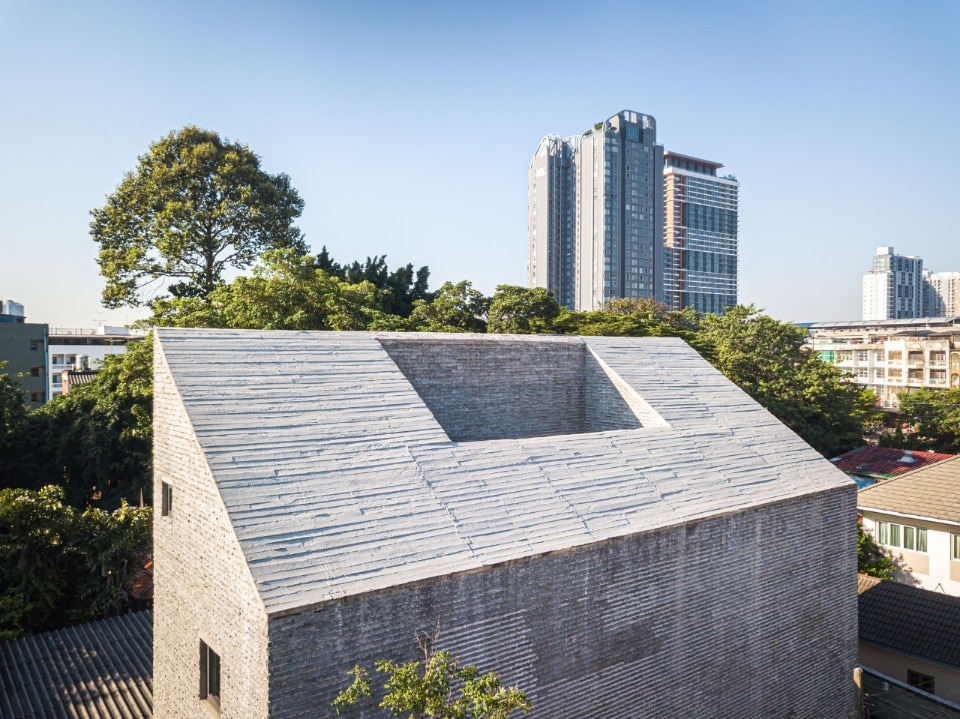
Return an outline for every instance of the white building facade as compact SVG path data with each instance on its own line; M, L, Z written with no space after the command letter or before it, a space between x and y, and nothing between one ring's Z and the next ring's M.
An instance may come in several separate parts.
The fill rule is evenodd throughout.
M882 406L892 408L899 407L899 396L921 388L960 388L960 317L926 318L914 320L887 320L854 322L816 323L810 326L812 348L824 360L835 364L856 383L868 386L876 393Z
M883 246L878 248L872 264L871 270L864 275L862 286L862 317L864 321L872 320L905 319L924 317L923 302L923 260L919 257L896 255L893 247Z
M145 336L146 332L115 326L102 326L97 328L85 329L63 328L51 328L49 332L48 361L47 375L48 379L47 397L51 399L62 394L64 388L62 377L64 372L86 369L97 369L108 355L125 353L127 342L140 340Z

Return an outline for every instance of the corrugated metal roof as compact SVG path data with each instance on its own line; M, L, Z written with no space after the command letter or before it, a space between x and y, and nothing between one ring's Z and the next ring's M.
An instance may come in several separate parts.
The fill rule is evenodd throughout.
M894 448L867 446L850 451L830 460L841 471L859 475L888 479L913 472L920 468L945 460L953 458L955 455L923 451L911 451Z
M287 612L340 597L621 536L841 486L852 483L679 339L431 335L433 341L568 342L583 344L625 381L662 420L659 426L582 434L453 443L372 333L267 332L162 329L156 335L268 612Z
M152 611L143 611L74 626L0 643L0 719L149 719L152 715Z
M859 574L858 589L859 640L960 669L960 598L891 581L884 581Z
M858 507L863 510L875 510L956 523L960 523L960 456L954 455L948 459L912 472L898 478L861 490L858 496Z

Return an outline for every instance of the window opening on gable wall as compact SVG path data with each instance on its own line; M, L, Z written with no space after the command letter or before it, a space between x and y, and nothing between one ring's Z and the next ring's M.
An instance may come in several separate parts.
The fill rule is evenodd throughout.
M220 707L220 656L202 640L200 640L200 687L199 698L206 701L219 711Z
M165 482L161 482L161 516L169 516L172 509L172 486Z

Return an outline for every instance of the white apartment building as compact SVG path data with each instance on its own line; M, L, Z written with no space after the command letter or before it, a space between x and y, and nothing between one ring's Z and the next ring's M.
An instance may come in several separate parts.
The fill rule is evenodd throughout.
M820 354L821 359L834 363L857 383L869 386L877 395L882 406L892 408L899 407L899 396L921 388L960 388L960 317L949 317L851 322L815 323L810 326L812 348Z
M94 329L50 328L49 332L48 351L49 365L47 369L48 384L47 397L51 399L63 393L62 376L64 372L85 369L97 369L107 355L125 353L127 342L143 339L145 331L113 326L102 326Z
M933 273L924 271L924 299L925 315L932 317L947 317L960 315L960 272L943 272Z
M864 275L862 289L862 316L864 321L894 319L916 318L924 316L923 305L923 260L919 257L896 255L892 246L882 246L877 249L877 253L873 260L871 270Z

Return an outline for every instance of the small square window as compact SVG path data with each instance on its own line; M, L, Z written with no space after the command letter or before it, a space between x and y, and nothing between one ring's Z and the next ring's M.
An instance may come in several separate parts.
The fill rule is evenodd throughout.
M915 687L923 691L933 694L935 687L935 682L934 677L908 669L907 672L907 683L911 686Z
M167 482L161 482L161 516L169 516L172 509L172 488Z
M199 698L208 702L218 710L220 709L220 657L204 641L200 639L200 687Z

